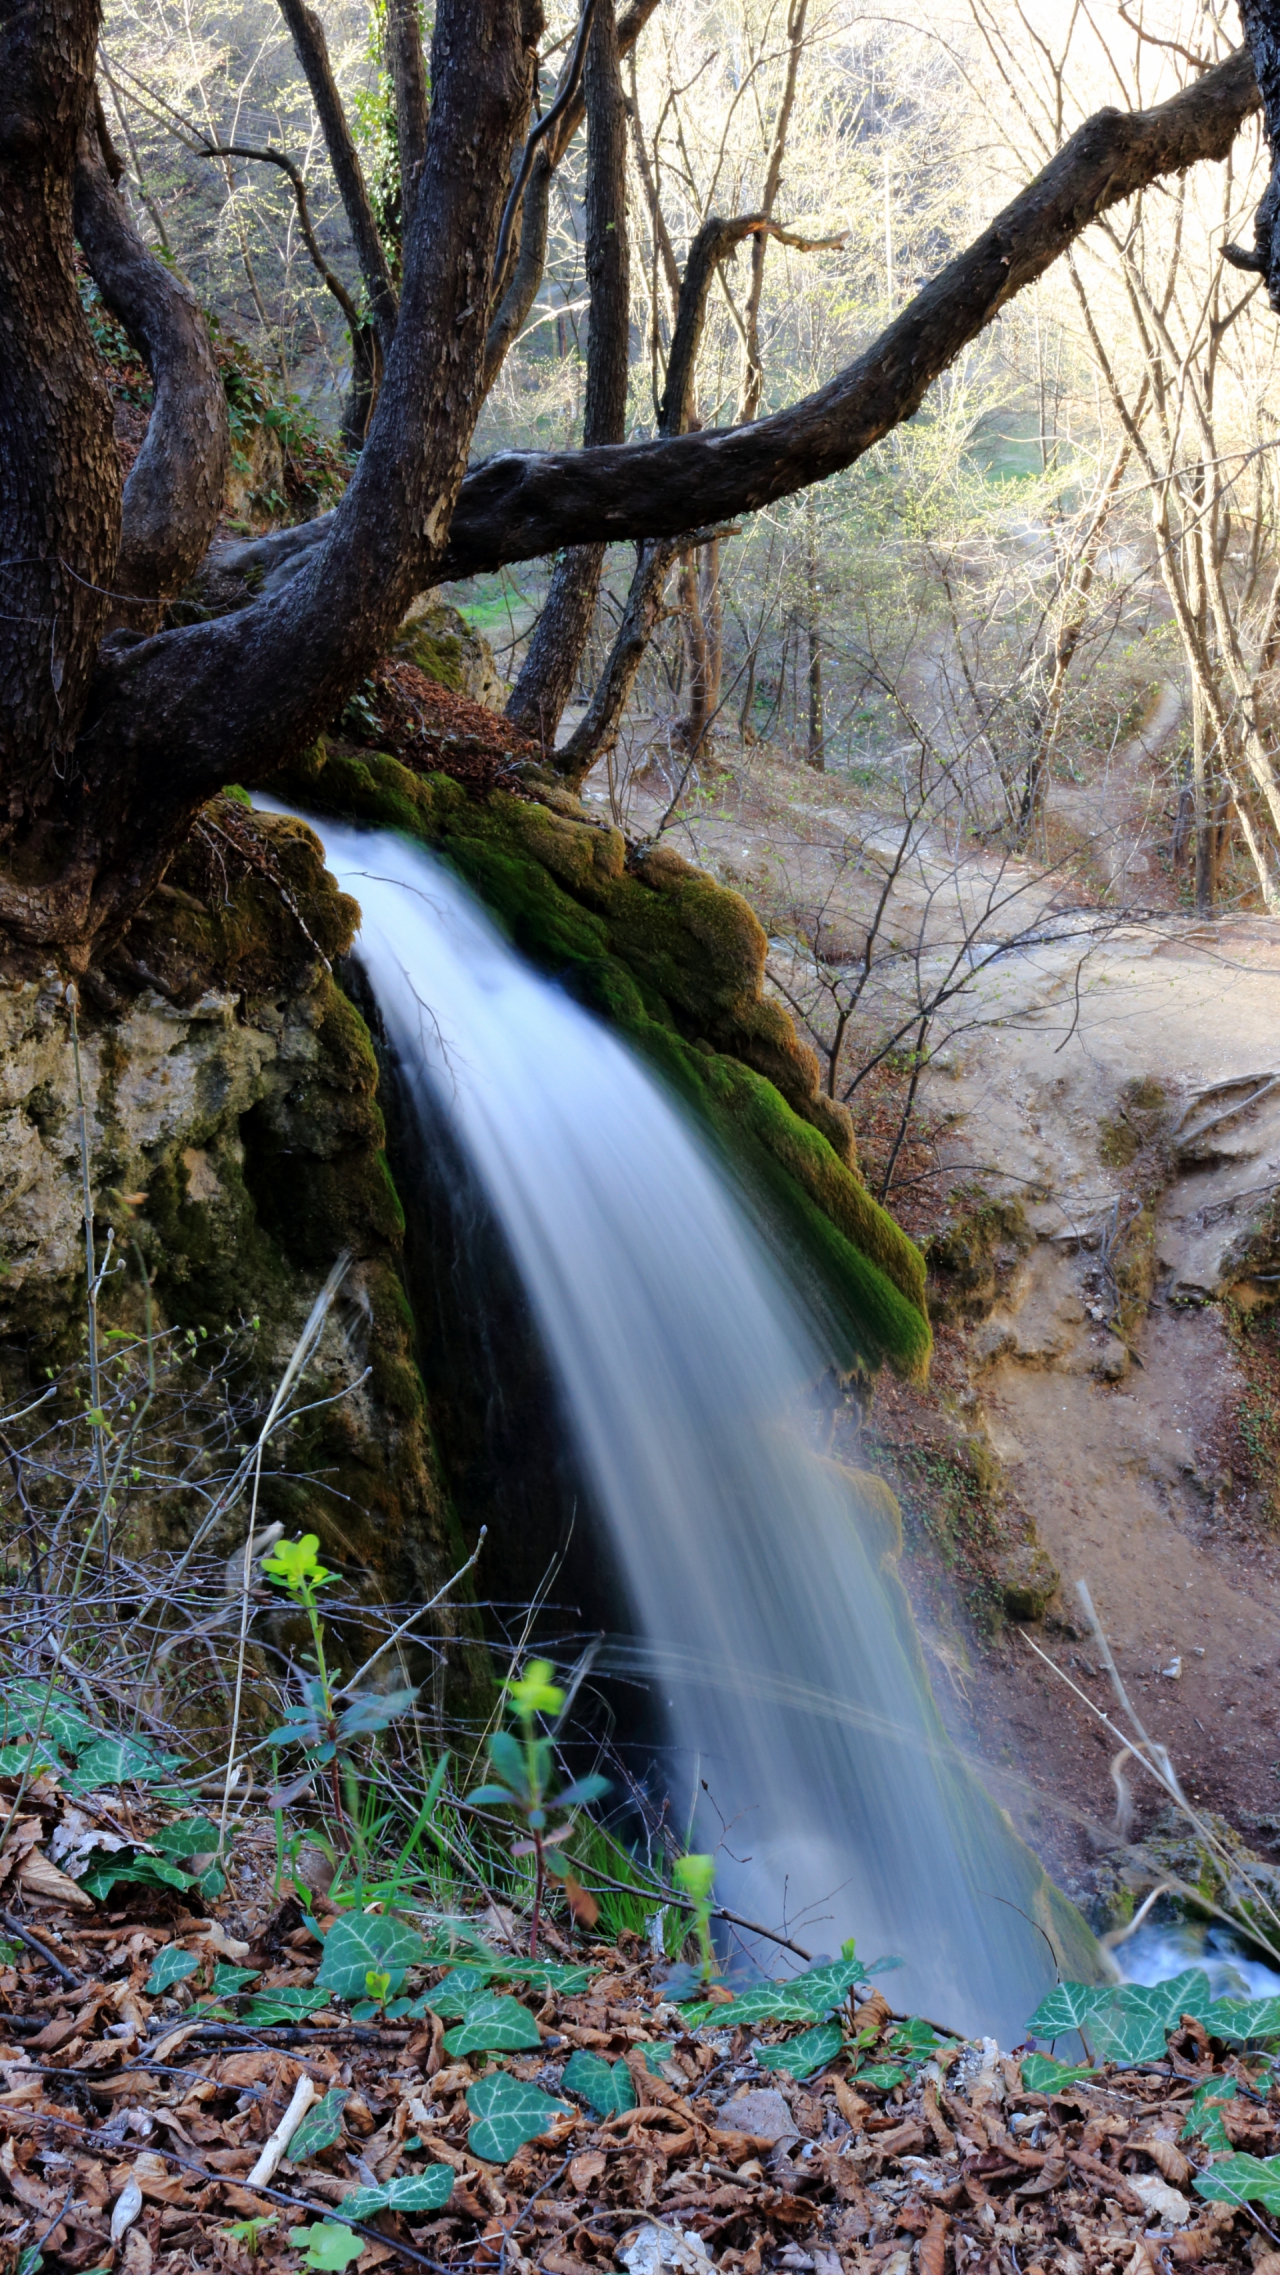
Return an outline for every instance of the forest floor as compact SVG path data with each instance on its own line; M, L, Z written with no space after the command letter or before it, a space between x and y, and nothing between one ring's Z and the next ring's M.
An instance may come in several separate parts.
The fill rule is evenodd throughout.
M270 1820L239 1827L229 1890L216 1899L121 1883L96 1903L59 1879L45 1848L104 1816L136 1840L155 1820L135 1788L67 1798L47 1773L22 1798L28 1830L0 1960L0 2247L8 2275L89 2275L402 2267L499 2274L756 2275L936 2275L978 2267L995 2275L1170 2275L1175 2266L1250 2270L1275 2242L1269 2223L1232 2195L1280 2145L1280 2091L1269 2059L1229 2051L1236 2008L1184 2019L1205 1988L1183 1976L1146 2015L1153 1993L1126 1993L1144 2043L1086 2074L1025 2047L1013 2056L895 2015L852 1957L734 1996L717 1985L703 2004L632 1936L571 1946L551 1928L552 1961L533 1966L493 1911L454 1921L376 1906L314 1917L280 1894ZM380 1937L382 2010L333 1988L354 1948ZM1051 1994L1041 2038L1068 2030ZM1274 2029L1274 2001L1239 2027Z
M885 1385L861 1440L852 1411L839 1432L843 1457L886 1467L904 1503L906 1567L941 1706L959 1740L983 1761L1017 1824L1068 1887L1083 1896L1116 1811L1111 1738L1095 1713L1116 1703L1074 1586L1086 1582L1135 1707L1201 1805L1221 1812L1264 1854L1280 1849L1280 1336L1273 1300L1280 1277L1280 1237L1271 1224L1280 1178L1280 924L1250 913L1202 923L1184 910L1143 794L1153 735L1167 731L1177 707L1161 689L1148 717L1090 793L1070 791L1071 816L1050 826L1068 850L1049 869L976 845L957 861L923 835L904 868L886 933L927 980L966 935L979 962L1002 938L1015 944L979 971L938 1026L891 1205L932 1257L940 1314L930 1390ZM793 1001L803 990L794 940L823 926L828 959L847 958L894 831L857 780L766 753L729 751L667 823L669 841L751 897L772 933L772 965ZM1029 1625L1004 1616L999 1577L1010 1550L1038 1537L1061 1578L1044 1618ZM905 1078L900 1073L853 1096L860 1146L874 1185ZM628 828L638 835L657 826L671 795L662 779L643 777L626 790ZM1134 1796L1141 1828L1163 1803L1155 1786ZM611 789L601 770L586 793L604 805Z

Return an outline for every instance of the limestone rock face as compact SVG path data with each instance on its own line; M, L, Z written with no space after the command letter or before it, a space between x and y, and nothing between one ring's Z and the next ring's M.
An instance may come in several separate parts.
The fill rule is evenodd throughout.
M400 1594L444 1578L456 1554L433 1458L400 1263L404 1219L386 1166L376 1062L366 1026L329 968L351 941L358 910L327 878L316 838L299 824L251 814L222 800L103 971L85 980L78 1018L79 1079L66 988L59 973L0 975L0 1385L16 1392L80 1354L85 1317L82 1115L98 1257L112 1234L122 1267L104 1286L104 1320L141 1324L145 1268L159 1323L212 1335L255 1318L254 1367L264 1391L277 1379L320 1286L341 1253L352 1259L315 1363L311 1395L323 1401L274 1457L263 1495L265 1516L320 1532L330 1551Z

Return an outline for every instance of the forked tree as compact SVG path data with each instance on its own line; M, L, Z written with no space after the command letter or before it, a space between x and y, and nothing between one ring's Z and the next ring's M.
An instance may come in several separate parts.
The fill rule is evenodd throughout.
M437 0L428 80L412 0L388 6L406 220L399 294L377 272L377 242L358 246L381 369L376 406L350 483L334 512L265 542L263 586L251 604L209 621L168 626L164 607L197 572L217 529L228 449L225 399L199 309L188 290L143 244L118 193L94 75L101 0L4 0L0 10L0 497L0 688L3 698L3 797L0 801L0 933L84 965L155 884L202 803L229 779L251 784L307 747L385 651L411 600L435 583L574 548L578 568L563 580L567 619L582 627L586 549L621 540L660 544L748 513L844 469L919 406L936 375L1098 215L1165 173L1224 156L1263 88L1270 128L1280 88L1271 5L1248 4L1259 75L1247 46L1157 109L1099 113L855 361L795 406L725 431L681 432L681 371L668 373L668 413L650 442L597 441L575 452L507 453L467 466L483 394L539 285L539 227L551 171L591 101L609 196L626 195L610 76L655 0L593 29L589 0L557 105L531 128L541 17L538 0ZM77 290L76 244L105 301L150 367L155 399L146 444L122 489L109 398ZM280 0L305 66L355 236L361 185L315 17L302 0ZM597 353L603 357L624 286L604 255L597 263ZM688 274L672 361L696 354L699 279ZM597 436L617 430L616 364L599 378ZM1271 192L1259 214L1256 262L1274 283Z

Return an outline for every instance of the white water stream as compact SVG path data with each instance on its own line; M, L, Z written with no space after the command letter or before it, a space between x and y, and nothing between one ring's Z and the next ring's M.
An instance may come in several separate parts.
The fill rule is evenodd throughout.
M882 1570L847 1477L807 1443L803 1396L824 1358L707 1147L630 1050L508 947L471 896L439 861L400 838L321 824L330 867L364 910L358 949L409 1098L421 1100L427 1123L443 1108L495 1212L530 1300L575 1445L630 1596L637 1645L630 1658L655 1681L674 1743L674 1816L682 1824L697 1795L697 1846L719 1849L719 1900L828 1954L852 1933L866 1957L900 1952L908 1964L885 1984L894 2005L1015 2043L1054 1969L1032 1911L1056 1934L1043 1875L942 1737L897 1579ZM761 1942L757 1956L773 1972L780 1954Z

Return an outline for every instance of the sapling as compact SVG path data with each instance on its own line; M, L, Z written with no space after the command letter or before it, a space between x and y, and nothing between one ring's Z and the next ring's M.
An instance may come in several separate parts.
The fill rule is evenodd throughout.
M524 1677L510 1677L503 1687L511 1710L522 1731L519 1738L510 1730L496 1731L487 1742L490 1764L497 1777L466 1796L470 1806L508 1808L523 1824L526 1834L510 1844L513 1857L534 1856L535 1880L529 1956L535 1958L547 1875L564 1882L570 1878L570 1865L562 1846L572 1832L574 1811L604 1795L609 1781L594 1772L559 1789L555 1783L553 1738L537 1736L538 1717L558 1717L566 1695L552 1680L554 1670L549 1660L532 1660Z
M694 1930L700 1951L700 1970L703 1980L709 1982L718 1969L709 1926L712 1904L715 1868L714 1856L707 1854L687 1854L675 1861L672 1867L673 1882L690 1900L694 1908Z
M320 1563L318 1536L308 1534L295 1541L281 1540L260 1566L265 1577L288 1593L308 1619L316 1674L303 1680L303 1702L284 1708L284 1723L263 1742L272 1747L291 1741L302 1746L310 1762L327 1771L338 1827L349 1829L342 1794L342 1773L352 1740L380 1732L413 1707L417 1689L354 1695L334 1682L326 1659L324 1626L318 1592L338 1577Z

